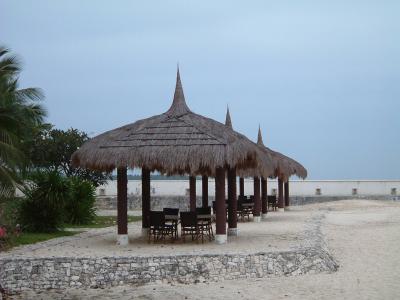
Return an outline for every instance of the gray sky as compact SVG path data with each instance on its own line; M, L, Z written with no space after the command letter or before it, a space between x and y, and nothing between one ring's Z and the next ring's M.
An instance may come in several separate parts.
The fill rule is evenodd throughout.
M21 76L22 86L40 86L46 93L45 105L49 112L48 121L63 129L74 127L95 134L166 111L171 102L175 83L176 65L179 60L186 100L189 106L195 112L224 122L226 107L229 103L234 128L254 140L261 124L265 144L298 160L307 168L311 179L400 179L400 1L196 1L112 1L30 1L0 0L0 43L8 46L23 58L25 68Z

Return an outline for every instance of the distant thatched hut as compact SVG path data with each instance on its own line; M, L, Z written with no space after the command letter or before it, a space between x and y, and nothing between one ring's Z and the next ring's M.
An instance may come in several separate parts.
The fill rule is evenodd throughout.
M277 167L276 160L267 149L254 143L257 154L259 157L258 164L256 167L238 170L237 173L232 174L228 172L228 192L229 210L228 212L229 230L234 232L237 226L236 221L236 214L237 204L236 200L237 196L236 189L236 175L240 176L239 186L240 196L244 196L244 177L254 177L254 198L253 221L258 222L261 220L261 213L263 210L263 204L266 200L266 192L265 188L266 178L274 175ZM225 126L233 131L233 128L229 108L227 109Z
M260 157L258 165L254 168L240 169L237 173L240 177L239 189L240 189L239 195L244 197L244 177L254 177L254 199L255 205L253 213L257 222L261 212L263 217L266 217L267 209L268 205L267 200L267 178L278 178L278 203L280 208L284 208L285 204L289 206L289 176L296 175L303 179L307 177L307 170L299 163L293 159L271 149L265 146L263 142L260 128L259 126L257 144L257 152ZM228 128L233 130L231 117L228 107L227 111L225 124ZM228 176L228 192L230 187L229 174ZM269 170L272 165L274 169L273 172ZM285 188L285 193L282 192ZM285 198L282 198L284 193Z
M278 207L283 210L285 206L289 206L289 176L296 175L301 178L305 179L307 176L307 170L299 163L293 159L282 154L278 152L272 150L264 145L263 141L260 127L259 126L257 144L268 152L272 157L275 163L276 168L273 177L276 177L278 180ZM284 194L285 200L283 197L283 193ZM283 192L283 188L285 191Z

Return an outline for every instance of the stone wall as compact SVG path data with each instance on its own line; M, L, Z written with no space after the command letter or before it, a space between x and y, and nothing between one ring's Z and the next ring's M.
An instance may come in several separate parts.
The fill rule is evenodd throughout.
M151 210L161 210L165 207L178 208L182 211L189 210L189 196L151 196ZM117 209L117 197L106 197L98 196L96 200L96 207L100 209ZM130 195L128 198L128 209L133 210L141 210L141 196L134 195ZM197 206L201 208L202 202L201 196L197 198ZM209 205L211 206L215 196L209 196Z
M309 197L296 196L290 197L290 203L295 206L316 203L320 203L334 201L347 200L352 199L375 200L385 200L400 201L400 196L379 195L373 196L369 196L353 195L355 196L350 196L346 197L342 196L307 196Z
M323 272L332 272L337 270L338 266L332 257L324 250L318 247L294 251L246 254L212 255L192 255L149 257L122 257L84 258L65 257L55 258L30 258L0 259L0 283L8 292L14 292L26 289L61 289L72 287L104 288L124 284L141 284L149 282L192 283L204 282L243 278L257 278L269 276L287 276Z
M317 188L322 196L340 196L349 197L356 194L365 196L384 195L400 196L400 180L290 180L290 193L294 196L313 196L317 195ZM188 180L151 180L151 192L152 196L189 196L189 184ZM117 193L117 180L110 180L104 185L97 188L97 195L106 196L111 196L116 197ZM128 180L128 195L141 195L142 189L141 180ZM246 194L252 194L254 189L253 178L245 178L244 182ZM268 179L268 194L272 195L278 190L277 181ZM208 194L212 196L215 192L215 180L210 178L208 184ZM202 182L199 177L196 186L196 195L202 195Z
M290 197L291 205L303 205L307 204L350 199L362 199L385 200L395 200L400 201L400 196L384 196L380 195L372 196L359 196L355 195L350 197L340 196L306 196L308 197L296 196ZM184 211L189 209L189 196L151 196L151 210L161 210L165 207L178 208ZM117 206L117 197L98 196L96 202L96 207L100 209L111 209L115 210ZM141 196L128 196L128 209L133 210L141 210ZM209 205L211 206L215 196L209 196ZM201 196L197 198L197 206L201 207Z

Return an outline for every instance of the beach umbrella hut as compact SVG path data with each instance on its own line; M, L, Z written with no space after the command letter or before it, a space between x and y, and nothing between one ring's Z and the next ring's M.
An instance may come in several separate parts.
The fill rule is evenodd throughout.
M274 161L275 165L275 171L273 177L277 178L278 182L278 208L284 211L284 207L290 205L289 200L289 176L296 175L304 180L307 176L307 170L298 162L290 157L286 156L279 152L272 150L264 145L261 132L260 126L258 132L257 144L268 152ZM263 204L263 208L266 214L267 204ZM265 192L268 188L265 186ZM265 180L265 185L268 183Z
M101 134L84 143L72 156L72 165L95 170L110 171L117 169L118 244L128 244L127 227L127 168L142 168L142 227L144 232L149 229L148 218L150 207L150 171L157 171L164 174L191 174L190 184L191 190L191 209L195 208L195 175L215 176L216 190L216 243L226 243L225 170L240 170L248 168L255 168L259 163L260 155L254 144L243 135L227 128L224 124L192 112L186 103L178 68L175 90L172 105L165 113L141 120Z
M277 178L278 182L278 205L279 209L283 210L285 206L289 206L289 180L290 176L295 175L304 179L307 177L307 171L300 163L293 159L269 148L264 145L260 125L258 130L257 145L262 154L258 154L266 160L261 158L256 168L252 168L242 169L238 171L239 178L239 195L244 197L244 177L253 177L254 189L254 200L255 204L254 211L254 221L259 221L259 211L261 207L261 216L266 219L268 206L267 193L267 178ZM225 125L229 128L233 130L231 117L228 107L227 111ZM271 174L270 170L271 165L275 169ZM229 175L228 177L228 193L229 191Z
M254 143L259 159L256 167L237 170L237 173L232 174L228 173L228 233L235 234L237 223L236 212L237 208L236 175L240 175L239 184L240 196L244 196L244 177L254 177L254 198L253 221L256 222L261 222L262 203L264 202L263 195L266 195L266 191L260 189L262 188L264 182L264 178L275 175L276 165L274 159L266 149ZM227 109L225 124L229 129L233 131L233 128L229 108Z

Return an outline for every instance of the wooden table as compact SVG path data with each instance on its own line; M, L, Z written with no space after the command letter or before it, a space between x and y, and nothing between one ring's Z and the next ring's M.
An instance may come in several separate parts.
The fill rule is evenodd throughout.
M165 215L165 220L170 221L179 221L179 216L177 215ZM212 215L210 214L199 214L198 216L197 214L197 219L212 219Z
M165 215L165 220L171 222L175 229L175 238L177 238L178 234L178 227L179 219L179 215ZM210 214L200 214L196 216L199 223L199 225L203 225L203 226L207 224L207 225L211 226L212 215ZM210 232L213 238L213 233L211 228L210 231Z
M212 219L212 215L210 214L199 214L198 216L197 214L197 219L208 220Z
M165 220L170 221L178 221L179 219L179 215L165 215Z

